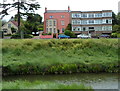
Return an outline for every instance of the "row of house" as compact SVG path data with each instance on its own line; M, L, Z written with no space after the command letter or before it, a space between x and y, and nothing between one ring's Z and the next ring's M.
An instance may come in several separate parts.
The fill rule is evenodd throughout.
M55 33L64 33L65 30L69 23L70 25L71 23L72 30L70 30L77 34L81 34L82 33L87 34L89 33L93 35L107 34L111 34L112 32L112 10L93 11L71 11L69 5L67 10L47 10L47 8L45 8L44 19L44 33L50 33L48 32ZM2 31L4 31L4 34L12 34L16 32L17 32L18 28L18 23L14 21L10 21L8 22L1 27ZM12 28L14 28L14 31L12 31Z
M45 8L44 19L44 32L47 33L51 32L52 33L63 33L65 30L68 24L72 24L72 31L76 33L76 34L80 34L82 33L87 34L89 33L93 35L104 34L111 34L112 30L112 10L93 11L71 11L69 6L68 5L68 10L47 10L47 8Z

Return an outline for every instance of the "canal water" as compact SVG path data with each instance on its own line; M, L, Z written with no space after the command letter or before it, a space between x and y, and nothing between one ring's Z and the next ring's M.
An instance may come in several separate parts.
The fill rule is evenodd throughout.
M74 83L79 84L81 83L87 86L91 86L94 89L118 89L119 85L118 87L119 83L118 85L118 79L120 75L116 74L106 73L95 74L89 73L90 74L86 73L82 74L78 73L80 74L76 74L62 75L43 75L45 76L39 75L31 75L17 76L13 76L5 77L4 76L3 81L7 81L22 80L27 80L32 82L33 81L37 81L35 80L40 81L38 80L43 81L57 82L59 83L70 84Z

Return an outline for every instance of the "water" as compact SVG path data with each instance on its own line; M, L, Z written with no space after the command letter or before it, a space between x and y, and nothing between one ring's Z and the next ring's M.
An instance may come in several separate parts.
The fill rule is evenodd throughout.
M97 89L118 89L118 79L119 75L117 74L104 73L96 74L86 73L88 74L84 73L86 74L81 73L83 74L79 74L63 75L43 75L45 76L39 75L31 75L17 76L13 76L5 77L4 76L3 81L5 80L6 81L23 80L27 80L32 82L33 81L37 81L35 80L40 81L38 80L42 81L46 81L55 82L67 84L75 83L79 84L81 83L86 85L87 86L92 86L92 88Z

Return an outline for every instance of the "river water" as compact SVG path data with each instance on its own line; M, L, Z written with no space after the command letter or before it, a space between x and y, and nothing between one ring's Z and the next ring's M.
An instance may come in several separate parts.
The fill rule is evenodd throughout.
M75 83L79 84L81 83L87 86L91 86L94 89L118 89L119 85L118 87L119 84L118 79L120 75L111 73L102 73L98 74L86 73L83 74L79 73L79 74L59 75L43 75L45 76L39 75L31 75L17 76L13 76L5 77L4 76L3 81L5 80L6 81L23 80L34 81L38 80L37 81L41 80L39 81L46 81L55 82L67 84Z

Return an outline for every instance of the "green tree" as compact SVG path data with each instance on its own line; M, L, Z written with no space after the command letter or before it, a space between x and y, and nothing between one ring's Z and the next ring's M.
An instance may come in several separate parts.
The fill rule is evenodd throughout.
M21 30L20 32L20 16L24 16L31 13L35 13L35 10L37 10L41 7L40 6L37 2L34 2L37 0L29 0L28 2L24 2L27 0L16 0L18 1L14 0L13 0L14 2L10 4L11 3L5 4L1 4L3 8L4 6L4 9L0 12L1 18L1 20L4 16L9 15L9 12L13 9L17 9L18 11L18 32L21 33L21 39L23 37L22 32ZM25 12L22 12L23 11Z
M116 17L117 18L117 22L119 26L120 24L120 12L119 12Z
M120 33L120 25L114 25L113 28L113 33Z
M73 32L69 30L65 30L64 34L69 36L72 37L76 37L74 32Z
M69 23L66 28L65 30L70 30L71 32L72 28L72 25Z
M118 24L117 17L115 13L113 11L112 13L112 25Z
M38 32L39 30L43 30L42 17L40 15L36 14L28 14L28 16L26 22L25 21L24 25L26 29L25 28L26 33L32 34L30 33L34 32Z

